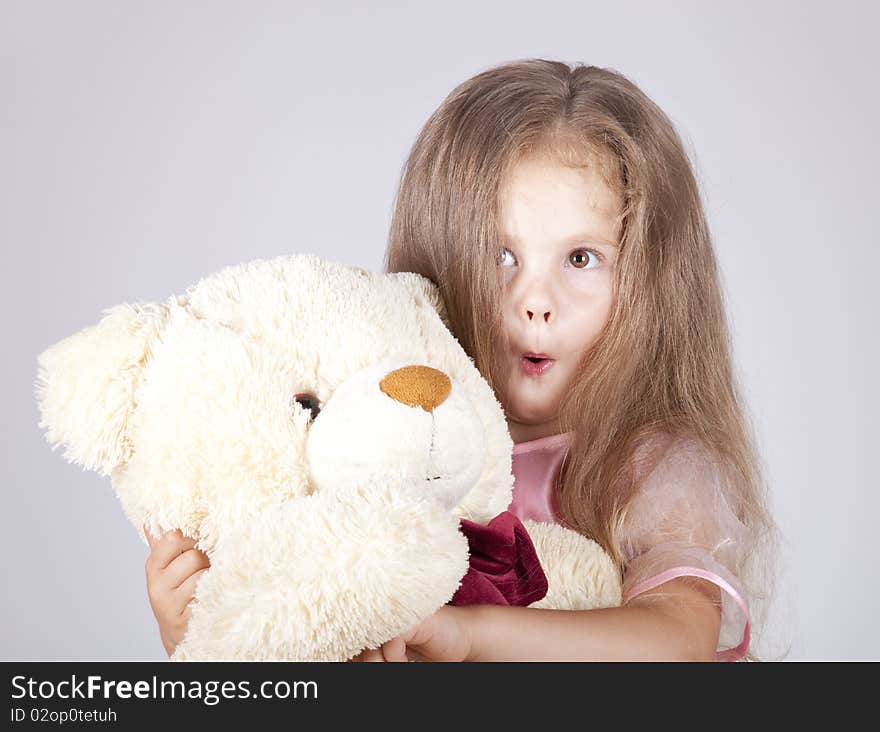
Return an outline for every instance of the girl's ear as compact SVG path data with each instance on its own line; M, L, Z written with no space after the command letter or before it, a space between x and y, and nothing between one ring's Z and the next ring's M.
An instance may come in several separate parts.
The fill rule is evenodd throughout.
M159 303L124 303L104 310L100 322L62 340L39 354L35 393L41 417L38 427L47 428L46 438L54 450L62 443L66 449L64 455L69 460L106 476L129 457L131 448L126 435L127 422L135 407L135 392L145 366L151 356L152 347L168 321L170 305Z
M409 272L395 272L388 275L403 284L406 289L416 296L424 298L437 313L447 329L451 330L448 314L438 286L430 279L420 274Z

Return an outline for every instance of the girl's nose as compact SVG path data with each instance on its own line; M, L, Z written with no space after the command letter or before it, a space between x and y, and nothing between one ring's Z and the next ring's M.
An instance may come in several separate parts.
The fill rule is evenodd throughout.
M535 311L528 309L527 308L526 313L529 320L534 320L536 313L540 313L543 311L539 310ZM544 310L543 313L543 318L545 322L549 322L551 313L550 314L550 310Z
M534 292L530 295L525 296L520 304L527 324L531 325L542 320L548 324L555 315L556 311L555 304L549 294Z
M519 312L518 318L525 320L524 325L529 328L539 321L550 322L558 310L557 306L560 295L558 282L544 274L535 272L530 279L521 280L518 288L510 293L512 300Z

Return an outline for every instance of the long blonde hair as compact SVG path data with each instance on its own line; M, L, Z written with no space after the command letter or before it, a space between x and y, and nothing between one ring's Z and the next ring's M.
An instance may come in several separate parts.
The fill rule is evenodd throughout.
M525 155L550 154L569 165L596 163L608 185L621 196L619 256L616 264L614 305L603 331L583 358L579 378L574 379L560 407L560 426L575 433L556 485L564 523L601 544L621 568L620 528L640 481L632 468L635 449L653 436L696 437L717 455L729 482L738 517L750 529L755 542L737 573L749 594L754 642L765 615L772 584L777 531L767 508L766 486L755 444L732 368L730 340L714 251L696 180L680 139L671 121L635 84L613 69L529 58L489 68L455 87L426 122L411 150L400 180L385 260L386 272L415 271L436 282L443 296L452 331L503 404L507 373L501 312L499 192L507 174Z

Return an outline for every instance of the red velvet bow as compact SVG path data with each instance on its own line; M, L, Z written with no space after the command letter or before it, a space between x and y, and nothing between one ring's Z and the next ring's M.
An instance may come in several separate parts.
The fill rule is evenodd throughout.
M459 527L468 540L470 553L469 568L453 598L446 604L453 605L487 604L508 605L528 605L544 597L548 589L548 583L528 532L517 516L509 511L504 511L491 520L486 526L462 518Z

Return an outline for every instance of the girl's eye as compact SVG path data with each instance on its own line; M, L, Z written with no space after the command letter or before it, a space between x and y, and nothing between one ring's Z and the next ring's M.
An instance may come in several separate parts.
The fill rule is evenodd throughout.
M591 269L598 265L600 260L600 256L591 250L585 249L581 249L574 252L570 255L569 260L575 268L582 269ZM589 266L589 256L594 257L595 263L591 266Z
M569 260L576 269L591 269L597 267L602 258L593 250L585 249L578 249L570 255ZM502 266L515 263L515 259L509 249L503 247L499 259L499 264ZM590 262L590 257L594 258L592 264ZM510 260L506 259L508 255Z
M297 402L305 409L310 411L311 415L310 419L314 420L320 412L319 401L313 394L307 393L298 393L293 397L293 401Z

